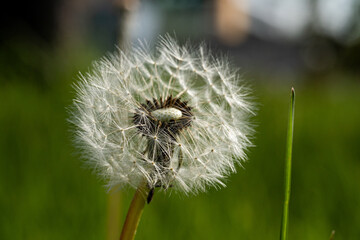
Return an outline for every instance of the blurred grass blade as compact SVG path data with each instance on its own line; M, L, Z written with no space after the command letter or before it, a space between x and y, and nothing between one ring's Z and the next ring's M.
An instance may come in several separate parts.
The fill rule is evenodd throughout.
M106 239L108 240L112 240L117 239L120 234L120 230L119 226L121 225L121 195L120 191L114 189L107 194L107 228L106 235L107 235Z
M284 193L284 197L283 210L282 221L281 225L280 240L287 240L288 216L289 202L290 198L291 186L291 170L292 154L293 136L294 122L295 100L295 91L293 87L291 90L291 98L290 103L289 116L287 134L286 153L285 166L285 170L284 177L285 175Z

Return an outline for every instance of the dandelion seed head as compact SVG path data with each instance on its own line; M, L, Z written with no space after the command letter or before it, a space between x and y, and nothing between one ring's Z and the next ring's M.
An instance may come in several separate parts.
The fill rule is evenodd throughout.
M224 178L236 170L236 164L246 159L246 150L251 144L252 129L248 119L254 114L248 91L237 72L231 69L226 60L213 57L203 45L193 49L187 45L182 46L169 36L160 37L156 50L151 52L145 43L125 53L121 51L94 63L92 72L80 76L81 80L76 87L77 95L73 102L70 121L76 126L76 143L81 150L88 165L107 181L109 187L118 186L130 186L136 188L146 179L150 188L158 187L177 190L186 193L204 191L210 186L220 187L225 186Z

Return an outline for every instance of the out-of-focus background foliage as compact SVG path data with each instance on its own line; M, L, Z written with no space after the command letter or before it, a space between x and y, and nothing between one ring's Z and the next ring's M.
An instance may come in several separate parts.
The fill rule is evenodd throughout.
M296 102L292 192L290 207L289 239L297 240L328 239L332 230L336 231L335 239L360 239L360 5L358 0L194 0L160 0L154 1L118 0L109 1L93 0L65 0L43 1L7 1L10 5L1 7L0 72L0 239L117 239L133 193L131 189L121 193L108 194L102 184L88 169L84 169L72 146L66 108L75 94L70 84L76 83L78 71L87 72L93 60L115 50L115 46L142 39L155 40L159 34L172 33L182 42L189 39L195 44L204 41L209 44L215 54L225 53L241 71L254 90L253 96L258 104L258 114L254 119L257 132L254 139L255 147L249 150L249 160L236 174L229 177L225 189L211 189L206 193L194 196L156 194L151 204L146 207L138 230L137 239L279 239L281 213L287 115L291 85L297 90Z

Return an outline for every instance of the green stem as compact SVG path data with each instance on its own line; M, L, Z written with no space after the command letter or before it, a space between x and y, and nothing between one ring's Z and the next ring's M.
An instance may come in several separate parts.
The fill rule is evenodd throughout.
M142 184L142 185L138 187L133 198L127 214L126 219L124 223L120 238L120 240L133 240L135 237L136 232L144 207L146 203L146 196L145 196L147 188L146 184Z
M290 104L288 124L287 135L286 153L285 166L285 171L284 198L283 211L281 227L280 240L286 240L287 238L288 216L289 205L291 188L291 170L292 154L293 136L294 122L295 100L295 92L294 88L292 88L291 93L291 99Z

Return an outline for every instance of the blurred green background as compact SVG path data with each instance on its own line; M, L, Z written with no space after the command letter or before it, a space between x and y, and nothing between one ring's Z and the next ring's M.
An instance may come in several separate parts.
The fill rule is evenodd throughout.
M279 239L283 192L283 172L285 152L286 128L291 86L296 88L296 100L292 190L290 206L289 239L328 239L332 230L336 231L335 239L360 239L360 123L359 38L350 34L356 32L356 18L349 18L349 27L343 26L344 35L307 30L295 36L264 36L253 30L257 25L252 13L240 19L222 21L221 14L227 1L181 1L181 5L168 1L136 2L136 12L130 1L110 2L92 5L91 12L87 1L78 1L77 8L71 8L71 1L58 1L46 4L44 0L40 13L24 3L23 10L14 15L10 8L1 35L0 62L0 239L115 239L120 230L133 194L133 190L108 194L102 182L83 165L71 143L72 135L69 129L67 108L75 95L71 85L77 81L78 71L87 72L92 61L113 50L118 41L124 42L138 36L153 39L157 33L175 32L181 41L187 38L209 42L215 53L226 52L253 88L253 95L258 107L258 113L254 120L256 131L253 148L249 149L249 161L227 180L227 188L212 189L197 196L158 193L145 210L135 239ZM147 16L149 9L156 13L152 18L151 35L145 34L149 27L143 24L141 16ZM228 33L234 21L254 23L237 30L239 35ZM72 9L77 18L70 20L62 15L72 12L58 9ZM196 27L203 26L198 32L191 27L183 28L191 20ZM128 18L133 15L140 19L127 26Z

